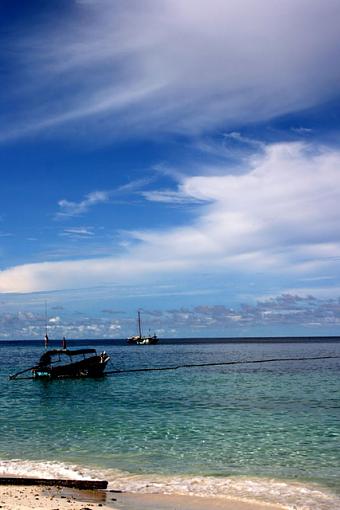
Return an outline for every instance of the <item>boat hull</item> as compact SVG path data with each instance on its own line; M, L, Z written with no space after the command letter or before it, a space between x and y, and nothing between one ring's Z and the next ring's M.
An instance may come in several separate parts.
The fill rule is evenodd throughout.
M141 336L143 337L132 337L127 339L128 344L137 345L154 345L158 343L159 339L156 337L145 337Z
M78 378L95 377L102 377L107 364L110 358L104 359L100 356L95 356L63 365L47 367L38 367L32 371L34 378L42 379Z

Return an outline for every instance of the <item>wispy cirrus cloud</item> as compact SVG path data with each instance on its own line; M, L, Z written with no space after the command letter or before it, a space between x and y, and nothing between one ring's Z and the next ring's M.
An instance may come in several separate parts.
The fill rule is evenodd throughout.
M73 227L64 229L62 233L59 235L75 238L86 238L94 236L94 232L92 227L86 227L82 226L80 227Z
M297 143L285 143L267 146L265 150L248 159L247 166L242 173L224 174L206 176L201 175L188 177L181 182L178 189L179 196L201 201L201 206L196 206L194 219L186 226L157 230L138 230L125 233L130 241L120 255L78 260L63 260L23 265L0 271L0 292L26 292L83 287L111 282L141 282L156 275L194 274L203 270L219 270L221 274L238 271L245 273L260 270L268 274L277 272L308 277L320 276L319 271L325 269L336 271L340 253L340 240L338 226L340 209L340 151Z
M300 135L304 135L309 134L313 132L313 129L305 127L299 126L301 127L292 127L291 130L295 133L299 134Z
M61 199L58 203L59 209L55 216L56 219L62 219L80 216L86 213L95 206L113 201L125 196L131 195L135 195L142 193L141 189L156 179L152 174L151 176L133 180L114 189L106 190L99 190L93 191L85 195L83 199L77 202L65 199Z
M237 142L243 145L243 144L260 149L265 149L265 145L262 141L242 135L242 134L236 131L233 131L229 133L223 133L223 137L225 141L232 141Z
M197 204L203 201L193 196L191 198L187 193L183 192L182 193L180 189L176 191L172 190L156 190L146 191L141 193L144 198L150 201L167 203L176 205L196 203Z
M338 94L339 67L328 64L340 58L338 30L340 7L338 3L319 0L287 0L281 4L267 0L241 2L218 0L187 0L184 4L181 0L115 2L104 0L99 2L78 3L78 9L74 16L53 20L53 24L16 37L10 48L12 54L18 55L24 88L14 91L20 98L15 116L8 114L0 133L0 139L4 140L44 131L79 136L92 132L106 138L142 135L154 136L163 133L199 134L218 127L238 126L247 122L260 121L322 103ZM58 83L58 89L50 93L50 83ZM73 129L81 120L82 130ZM13 100L9 91L5 100Z
M85 196L85 198L79 202L70 201L65 199L60 200L58 203L60 210L56 214L56 218L66 218L70 217L79 216L85 213L92 207L98 204L102 204L108 202L110 198L110 192L106 191L93 191Z

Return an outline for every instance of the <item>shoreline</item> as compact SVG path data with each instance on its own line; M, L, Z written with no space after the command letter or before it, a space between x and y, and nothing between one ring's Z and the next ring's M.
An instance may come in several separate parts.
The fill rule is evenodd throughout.
M81 491L76 489L34 486L16 486L2 485L0 489L0 505L3 510L29 510L33 509L58 510L165 510L286 510L290 507L278 504L272 504L259 501L245 500L224 496L201 496L151 493L145 494L128 492L114 493L109 490Z
M194 476L182 475L140 474L115 470L99 470L83 466L47 461L25 461L12 459L0 462L0 472L4 477L61 479L82 481L87 480L108 480L107 490L87 490L56 486L0 485L0 510L27 510L31 508L50 510L79 510L100 508L104 509L135 510L223 510L292 510L332 510L340 507L340 495L329 487L290 480L241 476L233 477L222 477L198 475Z

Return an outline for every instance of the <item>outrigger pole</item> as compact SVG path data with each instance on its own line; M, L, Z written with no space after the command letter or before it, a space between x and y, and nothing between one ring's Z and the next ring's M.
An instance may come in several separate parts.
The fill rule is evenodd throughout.
M31 367L16 373L17 374L10 375L9 378L11 380L18 378L16 377L24 373L32 370L37 368L36 364L35 366Z

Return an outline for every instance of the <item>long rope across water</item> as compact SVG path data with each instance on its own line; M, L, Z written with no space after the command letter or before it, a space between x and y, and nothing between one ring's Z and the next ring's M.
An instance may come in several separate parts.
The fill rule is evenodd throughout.
M246 360L230 361L209 363L187 364L163 367L148 367L142 368L120 369L116 369L104 372L103 375L108 376L129 373L135 373L155 371L165 371L176 370L184 368L210 367L219 366L250 364L257 364L275 362L302 361L336 359L340 359L340 356L320 356L316 357L308 357L286 358L278 358L255 360ZM12 380L23 380L34 379L34 377L16 377L36 367L31 367L15 374L8 378Z
M278 358L255 360L243 360L233 361L219 362L209 363L187 364L173 366L163 367L148 367L142 368L122 369L118 369L112 370L105 372L105 375L111 375L127 373L136 372L158 371L175 370L183 368L209 367L218 366L230 365L251 364L255 364L273 362L301 361L315 360L334 359L339 359L340 356L321 356L317 357L309 357L287 358Z

